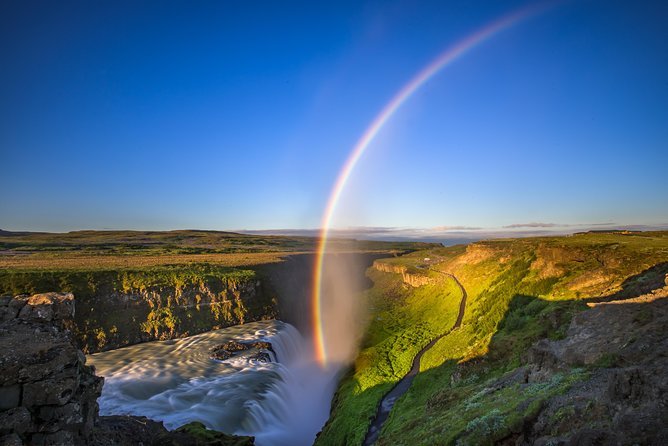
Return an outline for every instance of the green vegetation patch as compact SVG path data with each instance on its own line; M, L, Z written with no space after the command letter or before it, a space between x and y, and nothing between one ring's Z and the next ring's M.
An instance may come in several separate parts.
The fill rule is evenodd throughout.
M450 329L455 322L461 297L461 293L455 282L450 278L441 274L433 274L434 283L415 288L402 283L401 276L370 270L369 274L376 285L364 295L374 314L362 348L354 367L343 381L333 403L337 414L325 427L317 444L361 444L370 420L375 415L377 406L382 396L394 386L410 369L414 356L433 339Z
M99 294L103 291L108 293L113 292L131 293L144 292L151 289L169 288L180 289L190 285L211 287L221 290L229 285L250 280L255 276L255 271L208 264L190 264L188 265L169 265L142 269L124 268L109 270L95 270L81 269L77 270L9 269L0 270L0 294L32 294L57 290L74 293L77 299L85 299Z
M164 435L156 441L156 444L167 446L177 446L186 444L200 446L251 446L254 444L253 437L231 435L208 429L201 422L191 422L169 433Z

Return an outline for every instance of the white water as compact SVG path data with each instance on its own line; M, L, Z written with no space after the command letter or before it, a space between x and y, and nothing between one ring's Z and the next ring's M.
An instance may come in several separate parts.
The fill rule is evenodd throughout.
M310 445L328 417L331 398L336 384L336 367L325 371L312 360L311 347L293 326L279 321L264 321L217 330L177 340L149 342L88 356L88 362L96 366L97 374L105 377L105 384L99 402L101 415L121 414L142 415L163 422L169 430L192 421L200 421L210 428L230 433L256 436L257 445ZM234 339L239 340L271 342L278 362L263 362L251 359L248 352L225 361L211 360L209 356L211 348Z

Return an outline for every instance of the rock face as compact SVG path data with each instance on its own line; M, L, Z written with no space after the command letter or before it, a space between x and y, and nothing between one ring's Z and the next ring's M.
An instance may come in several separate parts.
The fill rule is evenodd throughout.
M383 272L401 274L403 282L413 287L418 287L432 283L434 281L427 275L409 271L407 267L402 265L396 265L381 261L375 261L373 264L374 269Z
M574 316L565 339L556 341L540 340L526 354L525 379L529 382L544 382L555 374L577 367L591 369L589 379L575 384L566 392L548 400L533 419L525 423L523 432L513 443L519 445L637 444L642 445L666 444L668 439L668 347L668 286L649 294L626 300L593 304L591 309Z
M210 357L217 360L226 360L235 356L242 352L253 350L249 358L262 362L271 362L271 357L268 352L270 352L274 355L276 355L271 344L272 343L262 341L250 342L241 342L233 340L211 348Z
M247 280L229 281L224 280L215 287L204 284L189 284L180 288L172 286L159 286L128 292L112 289L106 290L102 287L92 296L84 297L77 295L77 309L75 335L80 346L86 354L114 349L127 345L156 340L164 340L188 336L214 329L275 317L276 312L257 278L251 278Z
M206 264L193 264L131 270L96 270L0 271L0 295L32 294L51 291L65 291L74 293L77 309L71 330L81 349L87 354L148 341L178 338L247 322L277 317L275 294L253 270L245 270ZM0 317L11 317L15 311L14 307L3 307Z
M157 422L144 417L125 416L100 417L100 422L90 439L85 446L116 446L120 445L169 446L253 446L255 437L230 435L224 433L206 429L202 423L192 422L180 427L173 431L168 431L161 422Z
M91 432L98 415L97 399L101 393L103 379L94 375L94 368L85 365L85 357L74 345L70 330L74 313L74 296L70 293L45 293L32 296L0 297L0 444L32 444L39 445L80 444L85 443Z

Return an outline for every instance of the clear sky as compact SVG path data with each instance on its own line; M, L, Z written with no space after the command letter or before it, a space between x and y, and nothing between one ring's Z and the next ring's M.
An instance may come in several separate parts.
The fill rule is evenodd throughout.
M256 229L317 227L336 176L360 135L392 96L439 53L497 18L531 2L472 0L424 2L409 0L368 2L138 1L2 1L0 9L0 228L13 230L136 229ZM463 226L495 228L527 222L571 225L596 223L655 224L668 223L668 1L589 1L562 2L478 45L430 80L395 114L359 162L342 197L334 225L408 227Z

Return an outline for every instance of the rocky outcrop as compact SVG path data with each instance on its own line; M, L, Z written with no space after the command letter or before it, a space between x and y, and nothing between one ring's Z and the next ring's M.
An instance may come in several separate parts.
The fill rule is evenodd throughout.
M94 375L94 368L85 365L85 356L74 346L71 334L67 327L71 326L74 313L73 295L69 293L46 293L32 296L0 297L0 437L0 444L31 444L40 445L83 444L90 435L98 414L97 398L101 392L103 379Z
M187 284L181 287L173 286L157 286L126 292L115 290L102 290L91 297L77 298L76 335L81 348L87 353L109 350L142 342L178 338L252 321L276 317L276 310L268 297L263 295L260 281L254 277L242 280L224 281L217 285L200 283Z
M226 360L238 355L239 353L251 350L252 351L248 358L262 362L271 362L270 351L275 357L276 355L270 342L260 341L253 342L232 340L212 348L210 354L210 358L218 360Z
M86 446L116 446L120 445L169 446L254 446L254 437L232 435L207 429L201 422L191 422L172 431L168 431L161 422L157 422L144 417L126 416L100 417L100 423L96 426L93 434Z
M248 322L279 317L307 332L310 326L311 302L314 255L288 255L283 261L255 266L251 269L231 268L213 264L176 265L151 268L104 270L58 270L30 271L14 270L0 271L0 293L7 294L33 293L45 291L72 291L77 301L77 311L71 329L80 348L87 354L108 350L148 341L173 339ZM373 260L388 255L380 253L340 254L327 256L348 268L345 272L352 289L363 289L369 285L364 273Z
M561 340L540 340L527 353L523 382L548 382L555 374L566 373L574 368L584 368L590 370L589 378L575 384L564 393L548 400L534 418L525 422L523 432L513 440L516 445L543 444L573 445L586 444L636 444L643 445L666 444L668 440L668 376L665 372L668 368L668 287L649 294L621 301L594 304L592 309L578 314L573 318L565 338Z
M397 265L390 263L376 260L373 264L374 269L383 272L401 274L403 282L413 287L418 287L429 284L434 283L433 279L424 273L420 273L411 271L405 266L401 265Z

